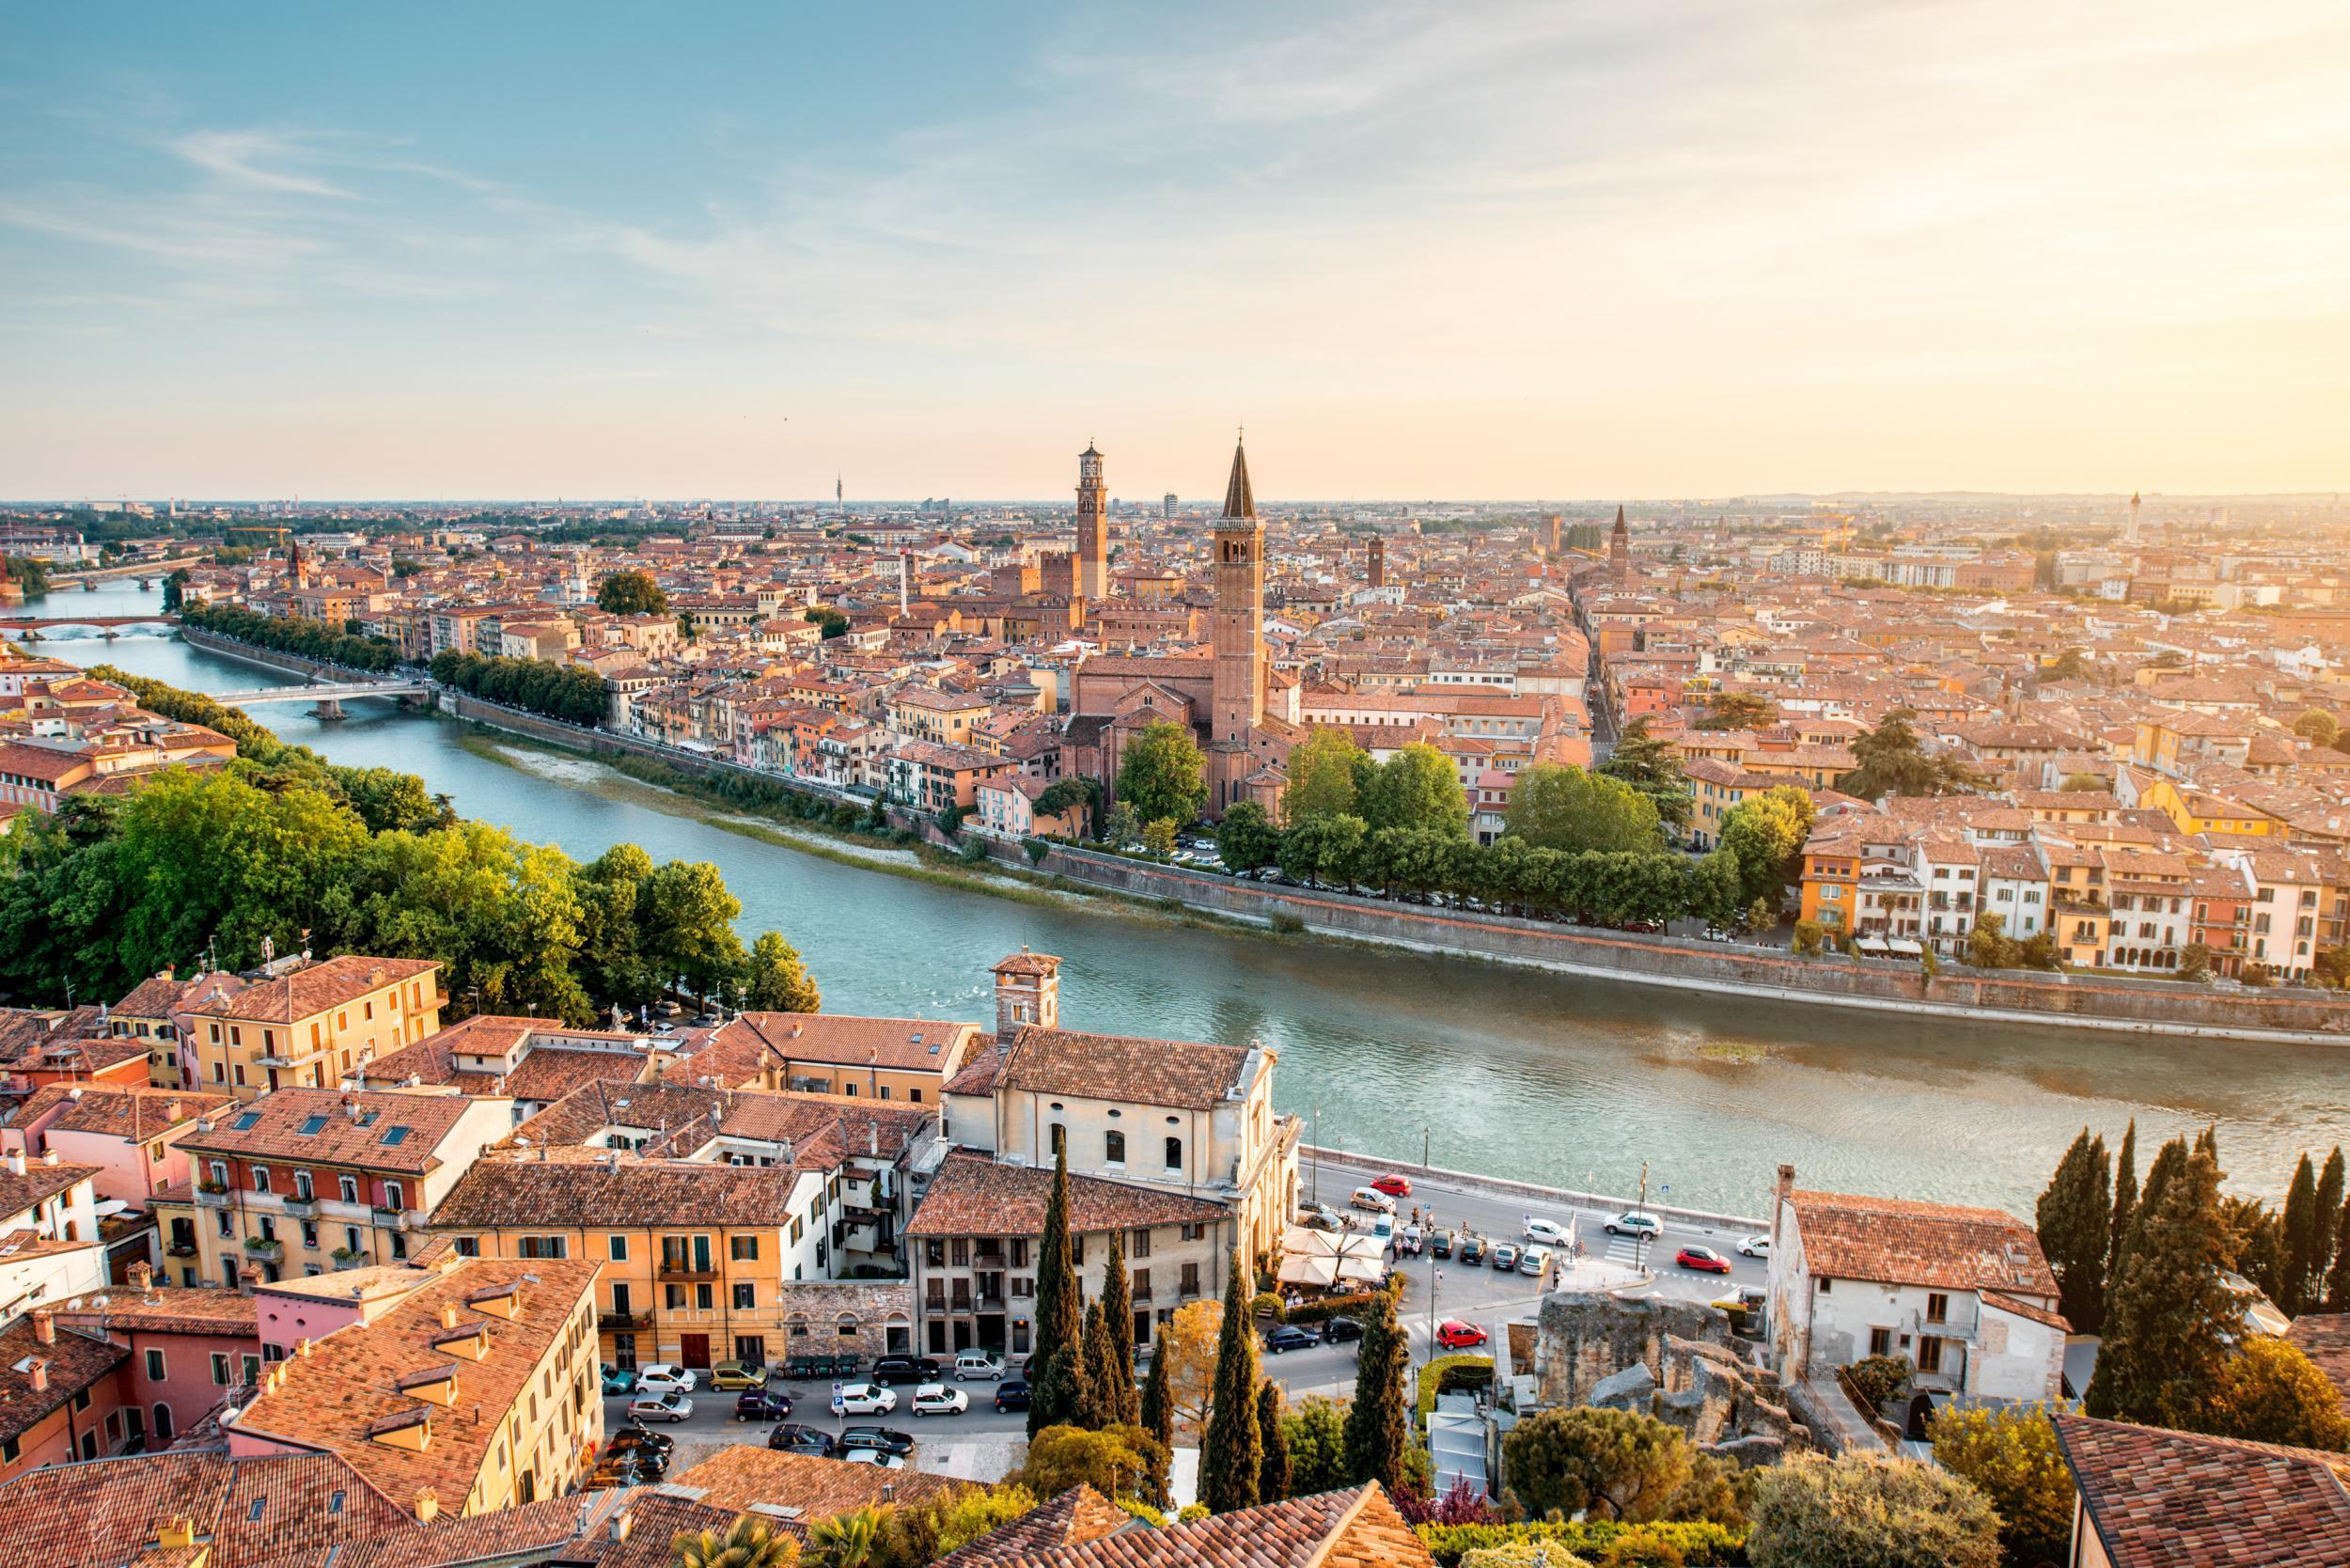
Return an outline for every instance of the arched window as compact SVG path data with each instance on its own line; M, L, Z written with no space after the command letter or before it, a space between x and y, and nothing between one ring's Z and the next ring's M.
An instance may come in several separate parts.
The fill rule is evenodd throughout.
M159 1402L152 1406L153 1421L158 1446L169 1442L174 1436L174 1421L171 1408L165 1403Z
M1170 1169L1180 1169L1183 1164L1183 1141L1180 1137L1170 1136L1164 1139L1164 1155L1166 1167Z
M854 1338L859 1333L859 1321L854 1313L841 1313L838 1320L838 1332L839 1336Z
M793 1339L807 1337L809 1331L807 1319L804 1313L794 1312L787 1315L785 1322L787 1337Z
M1125 1158L1125 1138L1122 1132L1112 1130L1104 1135L1104 1157L1108 1163L1122 1164Z

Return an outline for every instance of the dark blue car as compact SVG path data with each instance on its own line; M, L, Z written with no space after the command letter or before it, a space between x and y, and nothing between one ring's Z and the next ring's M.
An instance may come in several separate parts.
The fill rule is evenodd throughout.
M1265 1346L1268 1353L1277 1355L1288 1350L1309 1348L1321 1342L1319 1335L1308 1325L1284 1325L1270 1331L1266 1336Z
M998 1412L1024 1411L1030 1407L1031 1393L1029 1385L1025 1381L1014 1379L998 1384L995 1396L995 1407Z

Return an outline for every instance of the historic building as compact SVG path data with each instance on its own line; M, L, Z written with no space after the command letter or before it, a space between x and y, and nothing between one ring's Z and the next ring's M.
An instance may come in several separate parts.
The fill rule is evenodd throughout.
M1088 605L1097 605L1109 597L1107 564L1107 502L1102 455L1091 443L1080 457L1080 478L1076 493L1076 536L1074 596Z

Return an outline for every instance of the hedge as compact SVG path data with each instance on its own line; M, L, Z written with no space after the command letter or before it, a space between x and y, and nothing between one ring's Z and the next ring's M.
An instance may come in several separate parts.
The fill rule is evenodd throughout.
M1495 1373L1495 1359L1491 1355L1460 1354L1434 1358L1421 1369L1418 1387L1418 1420L1420 1430L1425 1431L1438 1395L1447 1389L1448 1379L1454 1388L1475 1383L1490 1383ZM1457 1371L1469 1368L1480 1369L1480 1374L1455 1378L1452 1374Z
M1286 1309L1285 1321L1293 1324L1322 1322L1333 1316L1355 1316L1369 1309L1378 1298L1378 1292L1366 1292L1323 1297Z
M1692 1568L1739 1568L1747 1562L1744 1532L1708 1522L1659 1522L1629 1524L1608 1520L1574 1523L1530 1522L1513 1525L1419 1525L1416 1531L1442 1568L1454 1568L1466 1551L1532 1541L1550 1542L1574 1554L1635 1568L1650 1563L1685 1562ZM1656 1547L1653 1559L1641 1548Z

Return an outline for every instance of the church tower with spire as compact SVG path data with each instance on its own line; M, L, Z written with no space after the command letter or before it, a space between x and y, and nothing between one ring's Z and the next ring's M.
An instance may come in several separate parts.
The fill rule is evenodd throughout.
M1080 457L1080 474L1076 495L1076 569L1073 594L1089 604L1099 604L1108 599L1107 572L1108 554L1106 495L1102 456L1091 442Z
M1263 635L1263 528L1257 515L1243 446L1236 445L1223 511L1214 530L1214 583L1212 640L1211 758L1212 808L1217 816L1240 795L1240 782L1250 772L1249 750L1251 737L1265 713L1265 666Z
M1631 574L1631 564L1628 530L1623 506L1620 505L1610 536L1609 548L1609 573L1614 582L1621 584L1629 582Z

